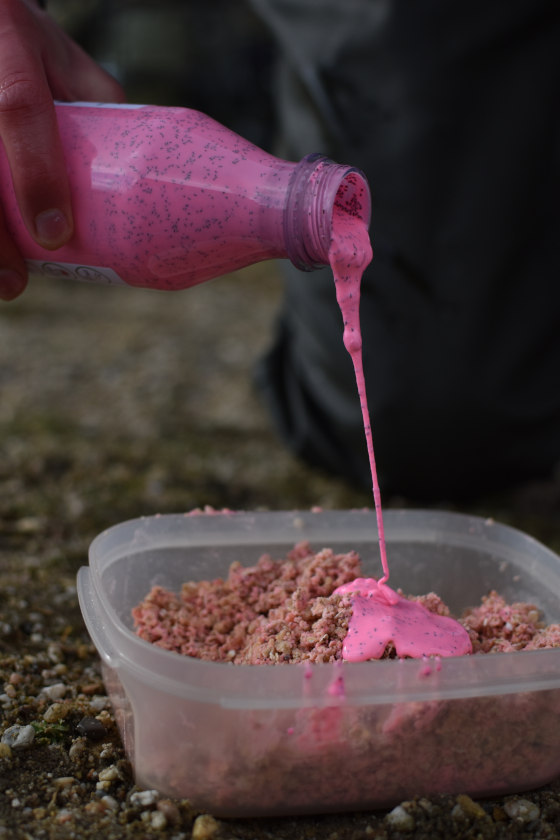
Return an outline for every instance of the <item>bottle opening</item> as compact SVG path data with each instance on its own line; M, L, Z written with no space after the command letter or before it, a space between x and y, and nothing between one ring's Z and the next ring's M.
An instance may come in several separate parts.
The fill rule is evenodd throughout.
M294 170L284 215L284 226L287 252L291 261L300 269L311 270L328 264L334 211L335 206L340 210L363 221L369 226L371 215L371 198L369 186L364 174L358 169L338 164L321 154L312 154L303 159Z

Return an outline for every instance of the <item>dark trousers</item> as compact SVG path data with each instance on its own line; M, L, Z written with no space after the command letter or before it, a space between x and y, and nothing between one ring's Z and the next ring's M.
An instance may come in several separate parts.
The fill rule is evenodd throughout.
M284 50L278 80L283 156L296 160L315 150L364 170L372 187L374 260L363 280L361 314L368 399L382 490L418 499L458 499L551 474L560 460L560 5L554 0L427 0L421 3L383 0L254 0L253 4L274 31ZM283 438L304 459L364 485L370 485L363 430L351 364L342 344L342 327L329 270L305 274L287 265L286 294L273 346L259 369L258 381Z

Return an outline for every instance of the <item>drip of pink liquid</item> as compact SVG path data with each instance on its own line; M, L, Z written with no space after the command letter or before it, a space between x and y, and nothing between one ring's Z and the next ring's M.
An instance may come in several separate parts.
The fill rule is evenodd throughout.
M389 578L389 570L387 561L380 490L377 474L363 368L362 345L359 311L360 303L360 286L363 272L372 259L372 250L366 223L358 217L350 215L335 204L331 245L329 251L329 261L334 276L337 300L342 314L344 328L343 339L345 347L352 359L363 420L371 474L383 576L379 583L383 585Z
M366 222L335 205L329 260L334 276L337 300L342 313L344 328L343 341L353 363L363 419L371 473L383 575L379 581L372 579L358 579L335 590L337 594L352 593L352 612L347 635L343 644L343 658L350 661L362 661L381 657L390 641L394 644L398 655L420 658L424 656L455 656L471 653L471 644L467 631L453 619L433 614L421 605L402 597L387 585L389 576L379 484L377 474L363 368L361 334L359 312L361 279L363 272L373 257Z

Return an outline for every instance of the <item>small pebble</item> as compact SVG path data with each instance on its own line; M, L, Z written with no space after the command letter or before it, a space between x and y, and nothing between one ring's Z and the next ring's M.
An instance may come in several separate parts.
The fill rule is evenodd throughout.
M61 648L59 644L53 642L48 645L47 650L47 654L50 660L54 665L63 661L63 653Z
M12 757L12 751L10 746L6 743L2 742L0 745L0 760L10 760Z
M81 737L75 740L71 745L68 752L69 758L73 761L78 761L84 756L88 749L85 738Z
M165 815L159 811L155 811L151 813L150 821L152 828L156 830L160 830L164 829L167 825L167 821Z
M215 818L208 814L204 814L197 817L193 825L191 836L192 840L213 840L217 837L220 830L220 824Z
M108 734L105 726L96 718L87 716L81 719L77 726L77 730L79 734L84 736L92 741L99 741L105 738Z
M56 817L56 822L63 824L72 820L73 816L72 812L69 809L63 808L58 813Z
M100 801L106 809L111 810L109 811L116 812L119 808L119 804L115 798L109 795L104 795Z
M66 776L62 777L57 777L54 781L55 786L63 788L68 787L75 783L76 781L75 777L71 776Z
M63 698L68 691L68 686L63 683L55 683L55 684L47 686L42 689L42 693L47 696L48 699L52 701L57 701Z
M116 753L114 744L109 743L105 745L104 744L99 756L102 761L106 761L115 758Z
M15 526L16 530L21 533L33 533L39 531L42 527L40 518L33 516L25 516L27 517L22 517L15 521Z
M503 807L505 812L509 817L523 823L529 823L539 818L540 814L540 808L534 803L526 799L521 798L507 801Z
M81 692L85 695L92 695L98 692L102 689L102 684L98 682L94 682L81 686Z
M115 765L112 765L99 771L99 775L98 776L100 781L114 781L120 777L118 769Z
M408 832L409 831L413 831L415 827L415 821L412 815L408 813L402 805L398 805L386 815L385 819L391 826L400 831Z
M131 806L139 807L145 807L153 805L157 802L159 795L156 790L144 790L142 791L136 791L131 794L130 799Z
M429 799L423 797L418 800L418 804L426 813L431 814L433 811L434 807L432 803Z
M110 702L108 696L96 696L90 699L89 704L92 710L96 712L102 711L106 709L110 706Z
M11 749L20 749L29 747L33 742L35 735L35 729L30 725L18 725L17 724L6 729L1 738L1 743L8 745Z
M56 723L65 719L69 711L69 707L62 703L54 703L47 708L43 715L44 721L48 723Z
M487 816L486 812L482 806L477 803L468 795L461 794L456 797L457 804L452 811L452 816L455 817L466 816L475 819L481 819Z
M109 798L105 795L98 800L91 800L84 805L84 810L86 813L95 817L96 815L105 814L108 810L106 805L103 800Z
M178 824L180 821L180 812L176 804L171 799L163 799L158 801L157 808L165 817L167 822L173 824Z

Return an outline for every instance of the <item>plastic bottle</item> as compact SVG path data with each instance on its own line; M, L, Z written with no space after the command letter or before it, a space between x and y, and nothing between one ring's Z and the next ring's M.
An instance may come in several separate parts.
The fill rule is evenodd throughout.
M100 105L93 103L57 103L56 109L67 162L74 210L75 234L69 244L54 252L41 249L31 238L20 217L5 156L0 150L2 202L9 227L32 273L171 290L185 288L265 259L288 258L301 269L308 269L327 264L334 204L369 224L370 206L369 188L362 173L318 155L311 155L296 164L271 156L202 113L188 109L151 106Z

